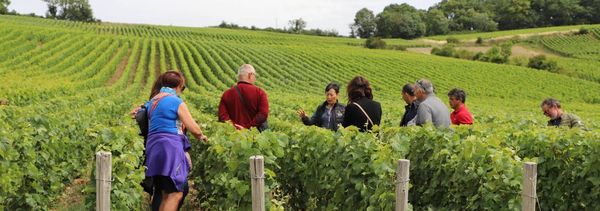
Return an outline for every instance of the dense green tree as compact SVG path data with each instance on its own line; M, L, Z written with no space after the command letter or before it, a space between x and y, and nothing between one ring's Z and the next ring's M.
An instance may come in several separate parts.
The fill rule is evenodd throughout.
M389 37L414 38L426 35L446 34L451 32L470 31L489 31L539 27L548 26L569 25L589 23L600 23L600 0L443 0L429 8L428 12L420 11L407 4L392 4L384 8L384 10L376 16L376 36ZM351 27L353 34L358 36L366 37L360 33L364 31L357 24L361 17L370 17L367 9L362 9L356 14L355 23Z
M290 31L296 33L301 33L304 29L306 26L306 21L305 21L301 18L297 19L290 20L288 23Z
M487 0L442 0L442 1L432 7L432 8L439 9L445 12L448 17L452 19L455 18L470 9L477 11L484 11L489 10L489 4L486 3Z
M7 14L8 12L8 5L11 3L10 0L0 0L0 14Z
M497 28L497 24L492 20L492 4L488 1L492 0L442 0L441 2L433 6L430 10L435 9L441 10L450 21L449 26L450 31L493 31Z
M46 14L48 18L62 19L66 20L79 21L92 22L97 20L94 19L92 10L88 0L42 0L48 4L48 10Z
M585 9L579 4L579 0L532 0L532 7L534 11L536 11L540 19L538 23L541 26L550 26L567 25L574 24L585 23Z
M48 11L46 13L46 17L49 18L57 18L58 14L58 8L57 6L52 4L51 4L46 5L48 6Z
M454 31L485 31L485 32L489 31L493 31L497 30L497 23L492 20L487 13L478 12L473 9L470 9L466 11L460 11L459 15L454 20Z
M523 28L531 27L536 25L536 17L531 7L531 0L497 0L492 2L494 10L493 10L495 15L494 19L498 24L498 29L505 30Z
M400 5L396 4L392 4L384 8L383 12L377 15L377 35L383 37L399 38L410 39L424 36L426 28L425 23L422 19L422 12L411 6L405 3Z
M372 36L375 34L376 26L376 20L373 11L366 9L368 8L363 8L356 13L353 26L351 26L355 34L356 35L362 38L367 38Z
M449 25L450 21L449 20L444 14L441 10L437 9L430 9L425 16L426 30L426 34L429 36L434 35L438 35L447 34L449 31Z
M581 0L581 4L584 9L585 18L587 19L589 23L600 23L600 0Z

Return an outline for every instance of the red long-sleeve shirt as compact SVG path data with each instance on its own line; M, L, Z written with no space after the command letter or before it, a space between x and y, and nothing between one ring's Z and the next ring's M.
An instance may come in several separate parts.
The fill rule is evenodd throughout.
M468 125L473 124L473 118L471 114L468 110L466 106L463 104L456 110L452 112L450 116L452 123L453 124L457 125L466 124Z
M218 115L219 115L219 121L226 121L231 120L236 124L243 126L245 128L256 127L263 123L268 119L269 107L267 95L265 91L258 87L246 82L238 82L237 86L246 103L251 108L246 108L234 86L224 92L221 98Z

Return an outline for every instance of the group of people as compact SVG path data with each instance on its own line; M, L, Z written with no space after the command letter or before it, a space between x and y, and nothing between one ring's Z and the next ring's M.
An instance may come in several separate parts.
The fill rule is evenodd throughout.
M335 83L328 84L325 89L326 101L319 105L313 115L309 118L301 107L297 112L302 121L306 125L314 125L336 131L339 126L347 127L353 125L357 127L362 131L370 130L375 125L379 125L381 121L382 111L380 103L373 100L372 90L369 82L365 77L357 76L351 80L347 87L347 91L349 102L348 106L338 102L339 90L339 85Z
M349 102L347 106L338 102L337 98L339 93L339 85L332 83L328 84L325 89L326 101L319 105L313 114L309 119L304 109L299 109L297 113L305 125L315 125L336 131L339 126L347 127L352 125L357 127L362 131L367 131L371 129L373 125L380 124L382 113L381 106L378 102L374 101L371 87L367 79L361 76L357 76L348 83L347 91ZM473 118L465 105L466 93L460 89L453 89L448 94L450 105L454 110L451 114L445 105L435 94L433 86L429 80L419 80L414 84L407 84L402 87L402 98L406 102L405 111L400 122L400 126L412 126L416 125L420 126L431 123L436 127L445 128L449 127L451 123L456 125L465 124L473 124Z
M469 125L473 124L473 116L468 110L465 104L466 100L466 94L464 90L456 88L447 93L449 104L454 111L450 113L449 110L443 102L435 95L435 91L432 83L427 80L419 80L414 84L405 84L402 89L402 98L406 103L405 112L400 122L400 126L412 126L416 125L421 126L428 123L432 123L435 127L442 128L446 128L450 126L450 124L459 125Z
M146 158L145 162L147 178L152 178L152 210L175 210L179 209L188 190L187 183L187 176L193 166L188 151L191 146L186 134L188 130L196 139L204 141L208 139L193 119L187 106L179 96L186 89L184 76L178 71L168 71L159 76L154 84L148 101L143 105L131 111L131 115L136 116L140 110L146 112L148 125L145 150ZM382 117L382 109L380 103L374 100L371 85L367 79L359 75L350 81L346 87L348 102L347 106L338 101L340 86L333 82L325 87L326 100L320 104L310 118L302 108L296 112L305 125L314 125L336 131L340 125L344 127L355 126L362 131L370 131L374 125L379 125ZM450 113L445 104L436 96L433 84L427 80L419 80L412 84L407 84L402 87L401 95L406 104L404 113L399 126L421 126L429 123L439 128L447 128L451 125L473 124L473 117L465 105L466 99L465 91L455 88L448 93L449 104L454 111ZM257 73L252 65L244 64L238 69L238 83L224 92L220 100L218 112L219 121L229 123L237 129L246 129L254 127L262 131L268 128L269 103L266 92L253 84L257 81ZM554 99L545 99L541 105L544 114L550 118L548 125L557 126L584 127L580 119L575 115L563 113L559 102Z

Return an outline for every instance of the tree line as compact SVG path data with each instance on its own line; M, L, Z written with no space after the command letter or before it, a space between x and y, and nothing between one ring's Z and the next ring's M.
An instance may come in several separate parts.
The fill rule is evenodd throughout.
M35 13L27 14L29 16L63 20L79 21L88 22L99 22L100 20L94 18L92 10L88 0L41 0L47 4L48 9L45 16L37 16ZM0 0L0 14L17 15L23 15L14 10L8 12L8 6L12 2L9 0Z
M307 22L301 18L296 19L288 20L288 26L283 28L272 28L274 27L261 28L254 26L248 27L239 25L234 23L230 23L223 21L216 27L223 28L238 29L242 29L262 31L277 32L282 33L299 34L321 36L325 36L336 37L340 36L335 29L318 29L320 28L312 29L306 29Z
M368 38L374 36L389 38L398 38L411 39L420 37L469 31L486 32L500 30L505 30L553 26L600 23L600 1L596 0L443 0L426 10L420 10L408 4L391 4L385 7L382 12L376 15L371 10L364 8L358 11L355 15L354 23L350 25L352 37Z

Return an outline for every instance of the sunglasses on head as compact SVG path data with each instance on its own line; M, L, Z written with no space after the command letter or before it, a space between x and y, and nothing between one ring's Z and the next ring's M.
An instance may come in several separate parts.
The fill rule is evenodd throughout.
M421 80L417 80L416 82L416 86L417 84L420 88L424 89L424 87L422 83L424 82Z

